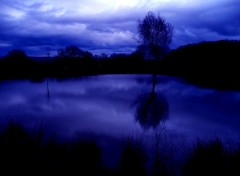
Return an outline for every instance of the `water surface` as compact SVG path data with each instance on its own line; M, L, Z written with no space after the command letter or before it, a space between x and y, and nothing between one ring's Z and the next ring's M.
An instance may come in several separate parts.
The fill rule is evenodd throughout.
M131 135L136 133L152 134L161 124L161 117L165 117L164 123L169 134L175 138L185 141L191 141L199 137L208 138L219 137L229 139L238 139L240 132L240 93L231 91L219 91L211 89L206 89L187 84L176 78L172 77L158 76L154 92L155 99L151 100L152 86L152 75L103 75L60 81L50 79L40 83L35 83L28 81L6 81L0 83L0 123L2 126L10 120L17 121L30 128L38 128L41 124L47 134L64 138L69 138L77 131L118 138ZM154 115L159 116L155 119L151 119Z

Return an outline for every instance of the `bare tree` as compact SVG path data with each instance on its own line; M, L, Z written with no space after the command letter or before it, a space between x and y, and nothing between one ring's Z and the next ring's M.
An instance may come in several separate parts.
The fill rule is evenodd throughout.
M160 59L163 57L167 50L172 40L173 32L173 26L169 23L166 22L164 18L160 16L155 16L154 12L148 12L148 13L143 20L139 20L138 23L138 37L140 41L140 44L144 46L145 50L146 50L145 55L153 59Z

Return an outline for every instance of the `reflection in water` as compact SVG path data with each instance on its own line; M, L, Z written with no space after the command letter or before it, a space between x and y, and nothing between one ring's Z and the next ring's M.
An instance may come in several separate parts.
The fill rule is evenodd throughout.
M154 75L153 74L152 90L150 93L146 93L142 94L137 98L136 105L136 110L135 115L136 121L138 121L142 127L144 129L148 129L152 127L153 128L157 127L160 123L165 121L168 117L168 113L169 109L168 107L168 103L165 97L159 92L155 92L156 76Z
M235 139L239 139L240 130L239 126L240 122L240 92L221 91L199 88L185 83L177 78L157 75L157 79L149 75L102 75L80 79L60 81L49 79L44 82L40 83L25 81L6 81L0 83L0 130L11 118L27 127L32 128L38 127L42 120L44 130L46 130L49 135L53 134L65 138L71 137L76 131L90 132L107 135L109 134L117 138L131 134L144 128L151 129L148 134L155 131L157 126L161 127L161 123L166 119L169 111L169 118L165 123L168 131L179 139L181 138L189 142L197 137L211 138L217 136L226 138L230 137ZM152 82L158 82L162 85L153 85ZM145 90L139 95L139 90ZM128 107L134 102L134 107Z
M48 78L46 82L47 84L47 99L49 103L51 99L50 94L49 86L49 82Z

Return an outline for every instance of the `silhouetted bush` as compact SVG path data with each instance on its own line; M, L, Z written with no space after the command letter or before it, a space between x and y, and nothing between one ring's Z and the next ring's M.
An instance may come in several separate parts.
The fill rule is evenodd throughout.
M0 62L0 79L22 79L26 78L33 79L37 79L37 75L42 75L40 71L39 64L35 61L28 57L24 51L17 49L13 49L15 50L11 50Z
M152 145L153 153L153 159L151 168L150 173L151 171L151 175L158 176L170 176L179 175L178 166L176 153L180 153L180 147L173 141L172 137L167 134L166 127L164 123L162 123L155 131L154 138L153 147Z
M216 140L208 141L198 140L196 144L193 148L193 153L188 158L183 168L183 175L186 176L190 176L194 175L198 176L203 175L238 175L240 174L240 170L238 169L240 165L239 161L240 159L240 152L239 148L235 151L225 149L222 142L218 139L214 139Z
M141 142L142 141L135 140L131 138L130 137L124 145L122 150L121 157L119 162L118 175L136 175L143 176L147 175L147 172L145 167L147 160L147 155Z
M101 164L101 150L100 148L94 139L92 139L88 136L82 136L75 138L75 140L71 143L70 148L70 152L68 156L67 163L68 169L70 173L75 174L77 173L87 175L94 175L100 172Z
M17 170L19 172L17 173L27 174L31 173L31 169L40 169L40 160L41 154L39 148L40 147L37 142L35 137L30 135L30 133L25 130L22 126L13 122L10 122L6 129L2 132L0 140L0 169L2 173L6 173L10 175L16 173Z

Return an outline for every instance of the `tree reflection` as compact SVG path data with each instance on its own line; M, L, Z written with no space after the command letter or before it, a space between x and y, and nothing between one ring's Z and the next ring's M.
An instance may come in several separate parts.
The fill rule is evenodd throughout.
M166 99L162 94L161 92L156 92L155 89L156 80L156 76L153 76L152 89L150 93L149 92L139 95L135 104L136 106L135 118L137 122L141 125L143 129L156 128L159 124L164 122L168 117L169 107L168 108L168 103Z

